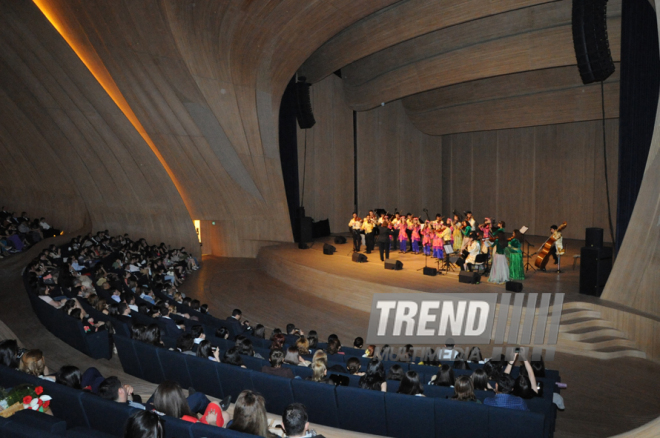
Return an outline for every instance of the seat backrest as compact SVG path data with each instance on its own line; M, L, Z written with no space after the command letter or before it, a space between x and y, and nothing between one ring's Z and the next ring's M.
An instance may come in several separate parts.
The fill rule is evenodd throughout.
M90 427L89 423L82 405L81 399L82 391L76 390L53 382L43 381L44 393L52 397L50 404L53 415L66 421L68 427Z
M533 437L548 437L544 414L531 412L488 406L490 410L489 429L489 436L494 437L520 438Z
M304 404L307 410L310 422L321 424L332 427L339 427L339 415L337 405L336 394L334 385L327 384L298 379L292 379L291 384L295 401Z
M116 436L122 436L124 431L124 426L131 414L137 410L135 408L131 408L128 404L115 402L106 400L96 395L84 392L81 396L81 402L88 421L91 428L109 433Z
M269 362L263 359L259 359L254 357L243 355L241 355L241 360L242 358L243 362L248 369L256 371L261 371L261 368L265 365L269 365Z
M190 374L192 386L201 390L203 389L204 393L213 397L222 399L225 395L222 384L217 373L219 368L218 363L205 358L191 356L187 356L186 359L189 370L193 370Z
M193 423L167 416L162 416L164 434L165 438L193 438L192 429Z
M286 368L288 368L292 370L295 376L299 376L303 379L305 379L312 376L313 372L311 368L302 366L291 365L287 364L283 364L282 366Z
M156 383L158 384L165 380L161 364L156 350L162 347L158 347L144 343L145 342L136 341L133 345L138 358L144 379L152 383Z
M120 362L124 371L124 372L142 379L143 375L138 357L133 346L134 341L129 338L121 336L114 336L114 340L117 350Z
M223 391L225 396L230 395L232 396L232 400L236 400L239 394L244 390L254 390L250 374L254 371L237 366L220 363L216 363L218 376L222 384Z
M207 425L200 422L192 425L190 429L191 433L194 438L248 438L255 436L236 431L224 428L220 428L216 426Z
M186 359L189 356L177 351L171 351L160 347L157 351L164 375L165 380L177 381L182 388L188 388L193 385Z
M388 430L387 435L399 438L408 437L412 438L421 437L431 437L435 434L434 409L434 400L430 398L399 394L392 394L388 393L385 397L385 401L387 425Z
M464 402L439 398L434 398L435 418L435 436L445 438L485 437L489 436L489 407L484 405L473 402ZM537 435L529 435L530 438Z
M25 409L16 413L10 417L11 421L17 422L23 424L36 428L47 433L50 433L58 435L65 435L67 426L65 421L56 417L48 415L44 415L41 413L29 409Z
M385 406L385 393L381 391L371 390L339 386L336 390L339 415L340 427L354 431L379 435L387 435L387 426Z
M282 414L287 406L294 402L293 392L291 386L291 379L283 377L275 376L259 372L253 372L251 375L253 385L255 390L264 396L266 403L266 410L271 413L278 415Z

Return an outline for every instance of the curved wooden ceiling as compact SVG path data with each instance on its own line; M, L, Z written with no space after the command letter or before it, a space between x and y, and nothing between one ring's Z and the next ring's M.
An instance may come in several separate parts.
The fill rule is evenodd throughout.
M592 120L601 117L600 89L582 86L577 68L572 38L570 1L549 2L545 1L455 2L437 0L399 3L369 16L346 29L319 48L299 70L312 81L319 80L331 72L341 68L348 104L356 111L368 110L386 102L403 99L411 120L420 130L431 135ZM608 28L611 50L615 62L620 60L620 28L621 0L608 2ZM605 87L606 117L618 117L618 76L614 75ZM426 102L424 111L414 108L420 102ZM472 101L465 100L463 93L473 95Z

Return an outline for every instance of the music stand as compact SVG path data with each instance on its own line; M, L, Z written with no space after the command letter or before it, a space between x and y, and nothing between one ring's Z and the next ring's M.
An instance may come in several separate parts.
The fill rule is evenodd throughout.
M531 268L534 272L536 269L529 261L530 256L536 254L536 251L534 254L530 254L530 249L531 245L527 240L526 242L525 234L529 227L524 226L519 229L521 234L522 238L521 246L523 251L523 257L526 257L526 262L524 266L524 271L527 272ZM525 254L524 247L525 243L527 243L527 251Z
M444 269L447 274L450 269L452 272L456 270L456 265L450 262L449 256L455 253L452 245L450 244L445 244L443 248L444 250L445 257L444 258Z

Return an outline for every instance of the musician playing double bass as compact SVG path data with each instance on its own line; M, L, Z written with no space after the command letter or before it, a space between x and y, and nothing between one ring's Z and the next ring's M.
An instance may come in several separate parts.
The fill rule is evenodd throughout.
M550 250L549 253L553 258L555 266L558 264L558 255L560 256L564 254L563 239L561 232L558 229L558 225L552 225L550 228L551 236L555 241ZM541 270L544 271L546 270L544 266Z

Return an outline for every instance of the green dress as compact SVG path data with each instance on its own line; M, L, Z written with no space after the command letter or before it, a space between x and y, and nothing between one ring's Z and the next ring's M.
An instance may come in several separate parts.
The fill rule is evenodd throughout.
M523 259L520 241L514 238L509 243L507 248L505 252L507 256L509 264L509 274L510 280L525 280Z

